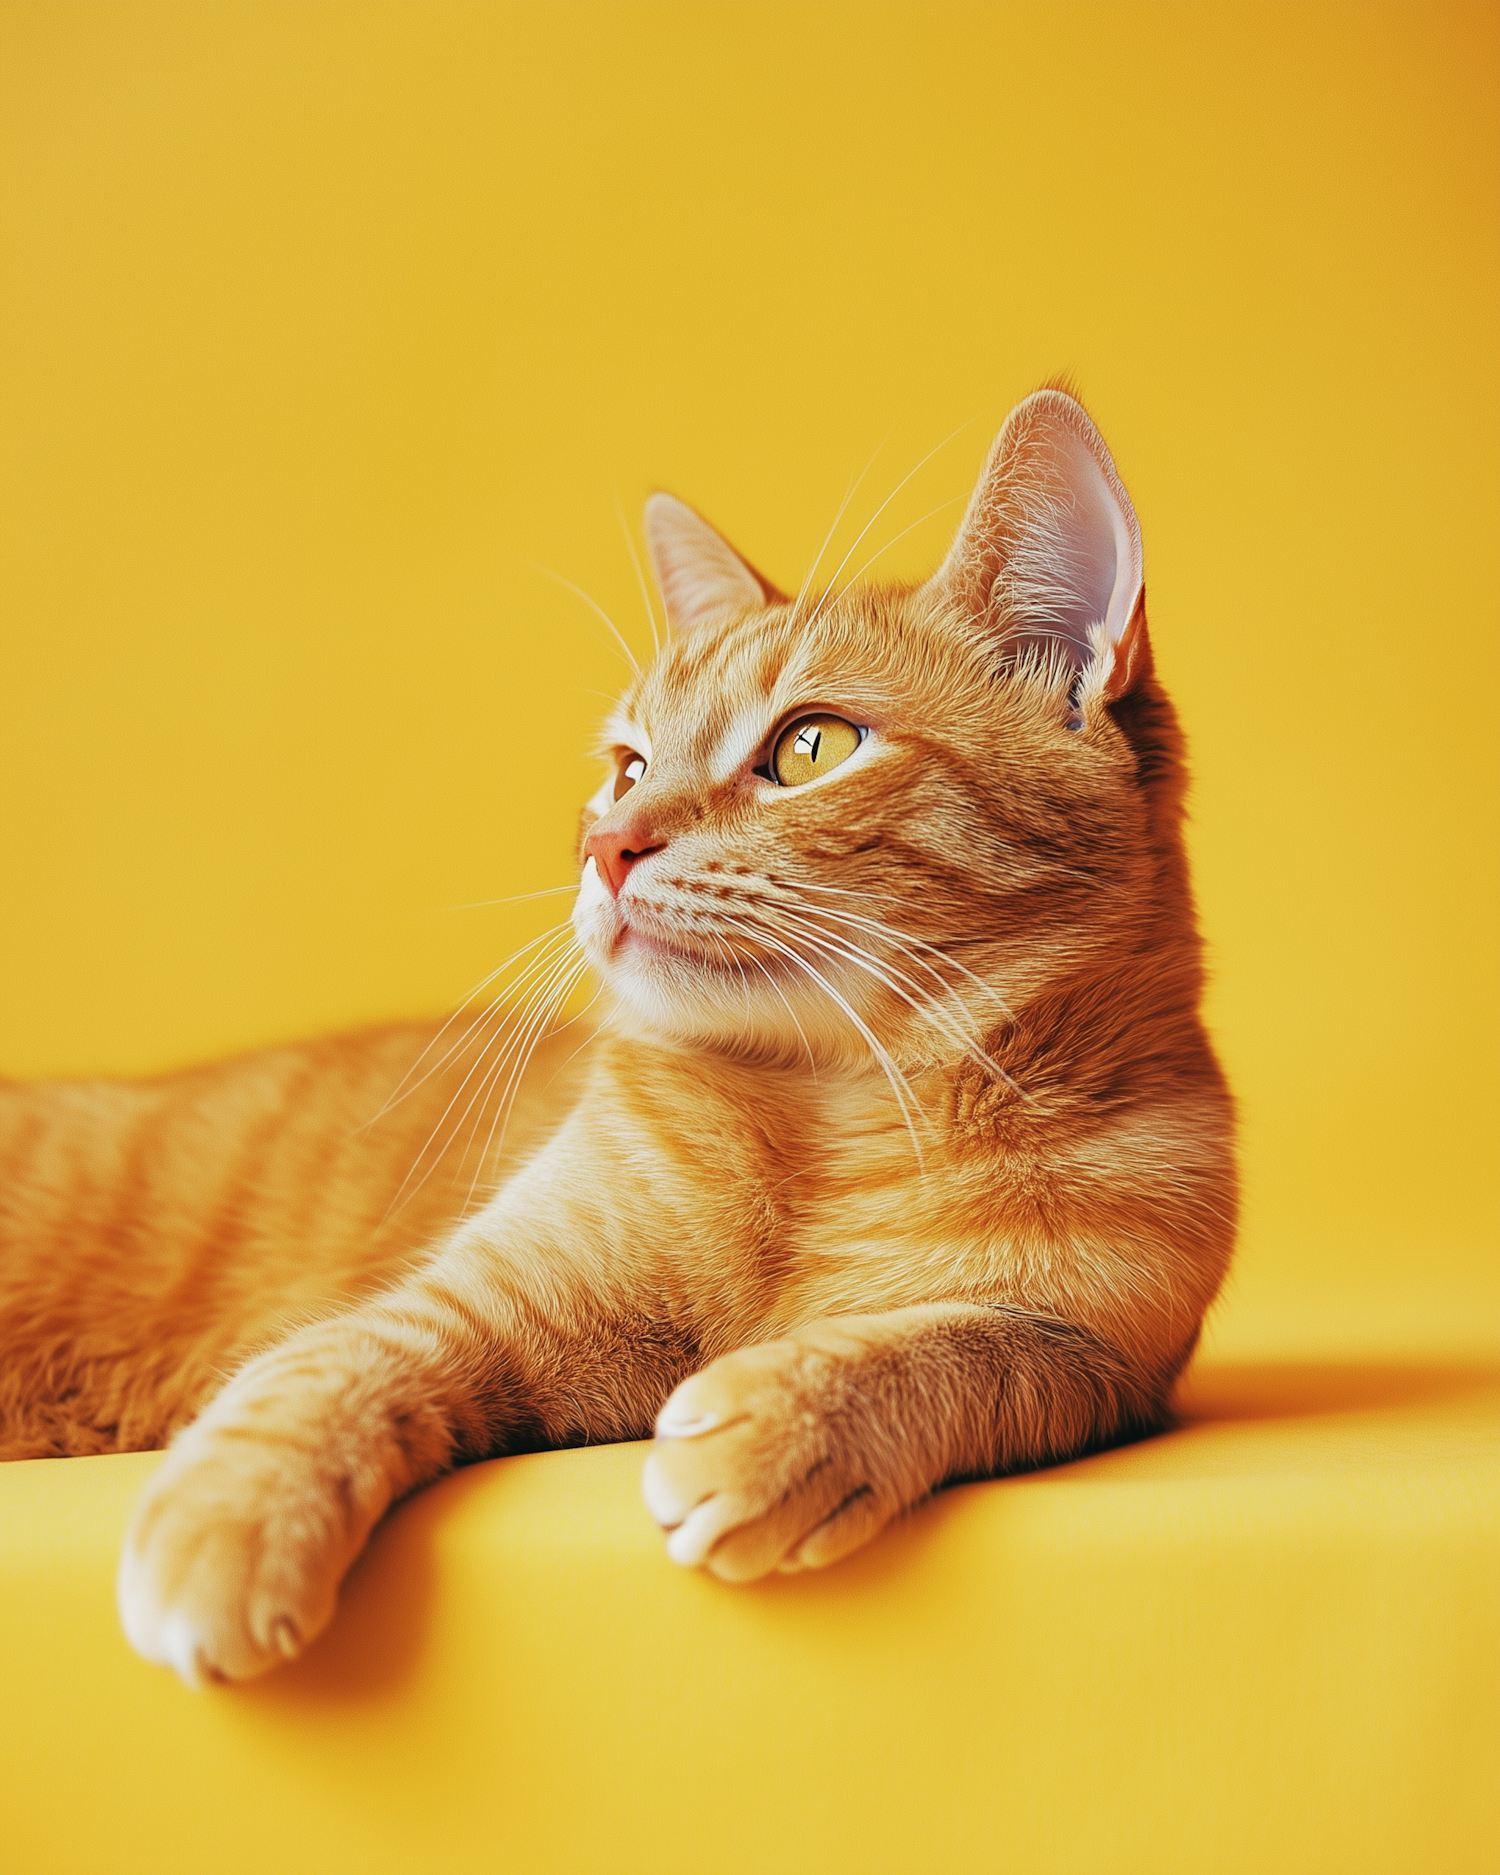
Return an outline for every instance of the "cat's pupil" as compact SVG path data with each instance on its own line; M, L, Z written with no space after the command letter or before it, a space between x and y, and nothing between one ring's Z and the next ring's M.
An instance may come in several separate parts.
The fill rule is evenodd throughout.
M620 765L614 791L614 799L617 801L644 776L647 766L646 759L634 754L623 760Z
M800 732L794 744L795 751L805 754L811 762L816 763L822 740L822 733L820 729L808 728Z

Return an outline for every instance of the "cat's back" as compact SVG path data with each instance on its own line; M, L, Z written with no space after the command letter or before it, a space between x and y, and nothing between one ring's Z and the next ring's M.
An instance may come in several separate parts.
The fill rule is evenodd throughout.
M14 1281L24 1265L32 1279L62 1285L77 1277L93 1250L106 1255L111 1283L146 1284L201 1239L226 1252L234 1241L288 1226L305 1240L330 1178L342 1184L352 1171L377 1185L404 1128L369 1129L432 1038L432 1026L406 1025L260 1051L147 1079L0 1083L0 1274Z
M481 1055L428 1022L395 1025L274 1048L146 1080L0 1083L0 1456L137 1448L160 1443L242 1355L298 1320L336 1305L398 1274L550 1129L569 1099L568 1059L578 1038L548 1037L537 1050L509 1117Z

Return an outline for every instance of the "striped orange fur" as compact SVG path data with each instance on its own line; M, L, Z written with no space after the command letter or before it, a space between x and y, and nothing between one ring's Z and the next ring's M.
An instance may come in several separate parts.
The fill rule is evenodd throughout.
M781 595L681 503L654 497L646 527L672 636L611 719L604 783L584 816L573 933L606 990L605 1014L582 1037L545 1026L563 958L512 1026L540 1033L499 1146L487 1129L506 1096L482 1027L448 1060L434 1025L317 1042L138 1086L10 1087L0 1097L0 1286L5 1338L0 1414L10 1455L173 1445L137 1511L121 1566L121 1612L134 1645L194 1681L252 1675L303 1648L331 1617L342 1575L389 1504L456 1464L511 1449L656 1434L644 1486L674 1557L733 1581L835 1561L945 1480L1058 1460L1156 1427L1231 1255L1235 1210L1231 1103L1198 1015L1202 968L1182 842L1182 739L1151 662L1135 515L1099 436L1074 399L1044 390L1011 414L946 562L924 586Z

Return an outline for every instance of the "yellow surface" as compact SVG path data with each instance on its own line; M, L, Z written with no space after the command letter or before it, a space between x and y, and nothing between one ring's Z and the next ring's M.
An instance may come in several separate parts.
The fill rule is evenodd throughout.
M828 1575L738 1591L671 1566L639 1498L640 1446L501 1460L450 1480L396 1513L355 1575L335 1627L300 1665L251 1689L197 1695L129 1654L113 1620L112 1568L128 1505L155 1457L41 1461L0 1468L0 1867L18 1874L445 1875L458 1872L943 1875L1490 1875L1500 1861L1500 1786L1493 1775L1500 1692L1500 1498L1495 1486L1497 1378L1456 1368L1220 1367L1204 1370L1187 1402L1188 1425L1164 1439L1047 1474L957 1490Z
M1239 1270L1210 1334L1211 1384L1255 1409L1071 1471L960 1493L828 1581L734 1594L670 1570L636 1501L633 1451L516 1460L446 1485L387 1530L323 1653L276 1686L196 1701L125 1653L108 1603L113 1546L146 1460L83 1461L3 1473L3 1870L571 1868L1456 1871L1494 1866L1479 1773L1493 1745L1493 1515L1461 1358L1496 1343L1495 790L1499 15L1491 5L773 4L79 5L0 7L0 532L0 1070L129 1071L451 1001L566 900L452 909L566 881L586 743L621 670L606 634L543 567L586 587L641 647L648 632L616 513L667 484L718 518L774 578L797 581L860 470L829 568L911 466L940 443L853 553L904 575L931 567L1004 410L1045 376L1071 370L1113 444L1143 520L1155 645L1195 748L1194 853L1215 972L1211 1014L1245 1110L1247 1216Z

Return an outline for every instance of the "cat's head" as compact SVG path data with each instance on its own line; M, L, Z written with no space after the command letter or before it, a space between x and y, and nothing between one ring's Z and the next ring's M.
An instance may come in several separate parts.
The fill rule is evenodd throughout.
M1167 708L1151 680L1137 518L1098 431L1071 396L1048 389L1020 404L999 436L947 559L926 584L784 597L690 509L662 494L647 505L646 534L672 633L663 653L622 698L606 730L607 776L585 813L575 930L628 1027L668 1040L818 1061L884 1051L906 1065L960 1054L1040 991L1110 946L1137 944L1166 841L1176 838L1175 748ZM1151 750L1132 731L1132 708L1143 704L1159 718Z

